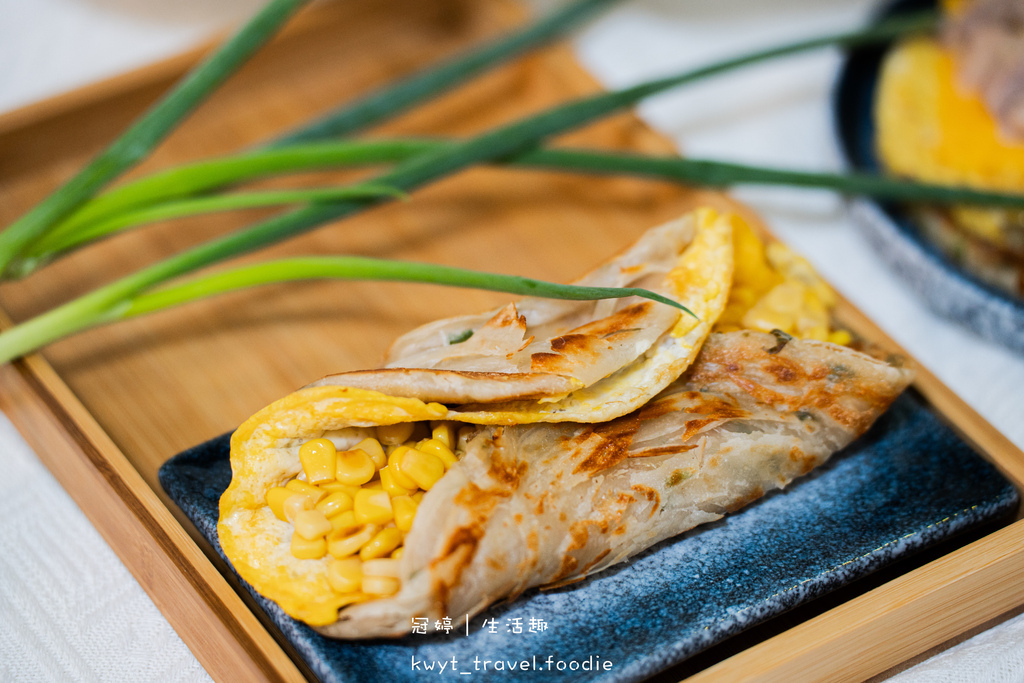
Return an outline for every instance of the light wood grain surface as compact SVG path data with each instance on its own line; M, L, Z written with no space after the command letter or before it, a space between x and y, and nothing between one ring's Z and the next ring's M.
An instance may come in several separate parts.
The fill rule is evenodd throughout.
M228 679L231 671L272 680L292 680L303 676L174 518L156 481L157 468L175 453L231 429L265 404L326 373L374 366L395 336L433 318L487 309L508 299L504 295L412 285L370 283L315 283L238 293L89 333L52 346L40 357L0 369L2 406L126 563L214 677ZM644 181L571 177L553 173L476 169L418 191L412 198L324 228L258 255L344 253L419 260L567 281L628 244L644 229L707 202L752 214L723 195ZM508 2L361 0L320 7L307 14L203 107L138 172L251 145L351 97L521 21L521 8ZM834 671L843 680L862 678L996 616L1024 598L1011 591L1003 601L992 599L1022 562L1017 525L719 664L698 679L743 678L758 672L772 679L809 666L825 681L837 647L847 654ZM0 119L0 224L8 223L68 175L160 92L191 56ZM563 48L554 48L492 73L372 134L470 134L597 87ZM160 225L93 247L25 281L0 287L0 305L16 321L215 234L221 234L266 214L249 212ZM1015 448L927 373L918 388L1018 484L1024 483L1024 460ZM565 139L598 147L666 152L673 146L631 117L623 114ZM869 321L846 305L843 318L862 333L894 347ZM312 175L319 183L354 177L353 172ZM951 620L944 611L954 602L967 612ZM915 637L889 637L913 623ZM863 656L880 648L885 654L872 662Z

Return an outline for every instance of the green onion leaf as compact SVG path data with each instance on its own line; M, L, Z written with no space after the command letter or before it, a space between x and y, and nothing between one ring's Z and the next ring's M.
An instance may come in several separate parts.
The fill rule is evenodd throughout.
M194 192L218 186L229 175L237 182L268 175L397 161L428 151L451 147L456 142L437 140L379 140L324 143L269 150L202 162L144 178L120 189L138 198L148 194L152 202L139 201L142 208L123 207L106 212L79 212L73 221L66 221L25 250L24 256L11 262L12 276L23 276L62 253L114 232L150 222L248 206L348 198L346 192L378 186L367 184L331 189L302 190L226 196L223 202L216 197L188 200L156 201L165 196L167 176L183 174ZM672 181L688 185L719 188L747 184L826 189L853 196L869 196L880 200L949 205L974 205L1024 210L1024 195L926 183L878 175L855 173L840 174L779 169L708 160L560 148L531 150L505 160L505 165L604 175L632 175ZM396 188L380 188L379 193L371 192L362 196L405 196ZM99 207L102 200L120 193L116 191L101 197L89 207ZM184 183L174 182L175 196Z
M200 103L274 34L307 0L272 0L217 51L194 69L165 96L75 176L0 234L0 271L25 246L89 199L101 188L141 160Z
M690 315L694 315L689 309L674 300L642 288L615 288L566 285L510 275L488 273L447 266L350 256L302 257L263 262L201 276L110 303L93 295L87 295L0 333L0 363L6 362L65 336L106 324L162 310L184 303L249 287L295 281L326 279L403 281L480 289L522 295L581 301L637 296L672 306Z
M350 186L245 192L174 200L120 213L108 218L88 224L73 232L49 233L34 244L30 254L36 254L38 258L51 258L85 243L107 237L122 230L150 223L209 213L285 205L336 201L346 199L366 199L384 197L405 199L409 196L396 188L370 183L363 183Z
M125 318L144 314L214 295L254 286L301 280L330 279L392 281L413 282L494 291L517 295L583 301L637 296L668 305L696 317L689 309L668 297L640 288L592 287L560 284L518 276L483 272L448 266L352 256L292 258L263 262L192 278L182 283L160 288L133 298L123 313Z

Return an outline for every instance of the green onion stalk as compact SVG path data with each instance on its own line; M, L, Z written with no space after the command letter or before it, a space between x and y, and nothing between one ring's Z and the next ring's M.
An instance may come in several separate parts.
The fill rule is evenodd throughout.
M273 35L307 0L272 0L219 49L197 67L108 147L97 156L77 174L0 234L0 271L25 246L91 198L103 187L143 159L196 107Z
M753 53L622 90L599 94L564 104L443 149L431 150L398 163L394 168L374 178L373 183L405 192L477 163L500 160L525 152L548 138L609 115L657 93L753 63L826 46L852 46L883 42L911 33L934 30L938 18L932 12L891 19L864 31L849 32L795 43ZM382 198L313 203L192 248L96 290L0 334L0 361L9 360L64 336L124 317L134 298L170 280L231 257L247 253L386 201Z
M434 284L564 300L586 301L636 296L672 306L689 315L694 315L688 308L669 298L642 288L574 286L505 274L490 273L440 265L351 256L300 257L268 261L195 277L120 300L112 305L97 308L88 296L71 302L0 334L0 356L5 362L16 357L15 349L34 349L53 341L53 329L61 327L85 329L128 319L216 295L261 285L326 279L392 281Z
M132 299L129 307L124 310L123 318L137 316L215 295L255 286L294 281L327 279L413 282L492 291L527 296L579 301L637 296L674 307L692 316L692 311L672 299L642 288L624 287L599 287L558 284L520 276L482 272L455 267L354 256L326 256L322 257L300 257L263 262L192 278L184 282L146 292Z
M508 166L603 175L631 175L697 186L722 188L745 184L825 189L852 196L867 196L886 201L1024 209L1024 195L977 190L970 188L917 182L873 174L812 172L755 166L708 160L560 148L529 150L502 162ZM68 252L105 237L152 222L234 209L377 196L407 196L396 189L367 183L349 186L229 194L147 202L139 208L117 209L64 223L32 245L22 257L11 263L15 273L22 276ZM368 163L394 162L457 144L439 140L359 140L326 143L295 149L266 150L245 156L254 162L233 176L235 183L265 175L262 170L272 165L277 173L292 173ZM172 170L171 174L192 171L195 192L207 189L203 181L221 177L218 166L234 167L239 159L226 157ZM137 182L158 195L162 173ZM289 164L277 163L286 151ZM130 185L125 190L139 189Z
M12 262L12 266L21 269L24 275L29 269L86 244L113 234L149 223L205 214L238 210L341 200L378 197L407 198L407 194L397 189L373 183L362 183L339 187L323 187L245 192L209 196L187 197L127 210L97 221L76 227L74 231L50 232L33 244L26 255Z

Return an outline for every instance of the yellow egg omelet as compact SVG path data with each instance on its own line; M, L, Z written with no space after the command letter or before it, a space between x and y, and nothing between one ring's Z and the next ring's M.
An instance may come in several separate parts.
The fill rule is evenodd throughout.
M1024 143L1007 139L979 96L958 86L954 58L935 38L917 38L896 46L886 58L881 74L875 104L878 152L885 167L894 174L928 182L1010 192L1024 192ZM950 215L956 226L998 248L1012 247L1015 241L1012 231L1019 220L1019 212L965 206L951 208Z

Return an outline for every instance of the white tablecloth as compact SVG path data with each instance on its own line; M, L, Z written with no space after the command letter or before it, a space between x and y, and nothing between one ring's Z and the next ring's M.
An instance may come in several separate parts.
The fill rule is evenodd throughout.
M6 420L0 416L0 439L4 476L0 476L0 607L0 679L15 681L205 681L208 677L135 581ZM843 203L829 194L777 189L739 189L736 194L759 210L781 237L807 255L831 282L1018 446L1024 445L1024 360L932 315L880 264L857 233ZM224 25L241 19L261 4L256 0L0 0L0 113L181 51ZM830 125L828 97L840 58L836 52L823 51L760 66L643 103L639 113L690 155L826 171L840 167ZM632 0L594 22L573 39L579 59L606 87L618 87L732 54L792 38L848 28L865 19L874 3L869 0ZM1024 617L1015 618L895 677L899 681L1024 681ZM556 0L531 0L541 10Z

